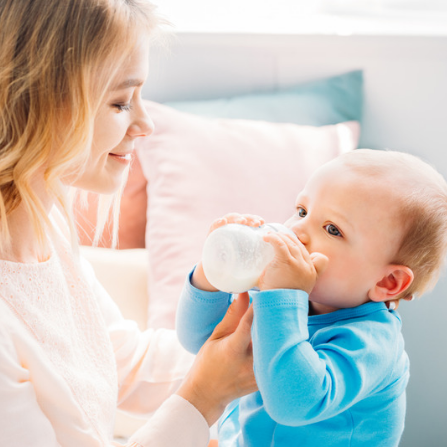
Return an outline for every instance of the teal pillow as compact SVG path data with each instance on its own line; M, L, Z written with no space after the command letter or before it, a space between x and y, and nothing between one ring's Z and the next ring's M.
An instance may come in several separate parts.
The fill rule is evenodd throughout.
M340 75L305 83L288 89L252 94L247 94L224 98L209 100L167 102L166 104L181 111L209 117L239 119L261 120L280 123L293 123L302 125L323 126L348 121L357 121L361 122L363 101L363 73L360 69Z

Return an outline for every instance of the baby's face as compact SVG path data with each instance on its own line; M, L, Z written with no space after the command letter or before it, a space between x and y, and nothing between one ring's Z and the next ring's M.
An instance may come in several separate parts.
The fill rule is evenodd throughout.
M319 277L309 298L314 312L324 313L341 308L354 307L369 301L369 292L385 275L385 268L393 262L399 246L403 231L396 214L395 198L389 193L392 186L371 178L366 179L338 160L320 168L312 177L297 198L296 212L286 223L294 232L310 253L319 252L329 257L328 267Z

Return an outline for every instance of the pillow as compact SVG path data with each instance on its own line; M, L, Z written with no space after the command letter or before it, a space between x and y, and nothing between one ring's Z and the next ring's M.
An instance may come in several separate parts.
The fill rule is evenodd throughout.
M361 121L363 101L363 74L361 70L356 70L336 76L301 84L292 88L277 91L243 95L214 100L171 102L165 104L179 110L204 116L224 118L262 120L273 122L294 123L298 124L319 126L348 121Z
M312 172L320 165L342 153L356 148L359 136L359 124L354 122L318 127L250 120L215 119L184 113L167 106L147 101L145 105L155 124L155 130L150 138L140 139L137 143L138 154L144 174L148 182L148 199L146 241L149 259L149 327L174 327L176 307L185 277L195 263L200 259L202 247L212 221L229 212L251 213L261 215L268 222L284 222L294 211L294 203L296 196Z
M363 78L362 71L354 71L343 74L302 84L286 90L236 96L229 98L201 101L187 101L166 103L180 110L212 117L252 119L276 122L286 122L319 126L353 120L360 121L362 110L362 90ZM142 173L139 161L135 158L132 165L121 202L119 226L119 249L145 248L146 208L147 199L146 192L147 183ZM96 225L96 212L97 196L89 194L88 209L81 209L79 202L75 207L75 215L82 245L91 245ZM99 247L111 247L111 217L106 226Z
M147 320L148 302L149 298L147 294L147 262L146 249L114 250L88 246L82 246L80 249L81 254L90 262L98 279L120 309L125 318L135 320L142 331L146 328Z

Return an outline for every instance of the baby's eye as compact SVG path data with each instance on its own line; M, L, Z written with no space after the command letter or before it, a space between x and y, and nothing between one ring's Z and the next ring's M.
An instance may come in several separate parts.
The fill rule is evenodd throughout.
M297 208L297 209L299 217L303 218L306 217L307 213L307 212L304 208L300 207Z
M338 229L333 224L329 224L324 227L325 229L330 235L337 236L341 237L342 235Z

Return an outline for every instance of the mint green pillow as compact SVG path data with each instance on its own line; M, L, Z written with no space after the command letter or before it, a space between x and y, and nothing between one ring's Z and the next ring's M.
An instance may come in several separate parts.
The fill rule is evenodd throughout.
M239 119L262 120L280 123L293 123L303 125L323 126L348 121L357 121L361 122L363 101L363 73L360 69L340 75L305 83L288 89L266 92L262 92L209 100L167 102L166 104L181 111L209 117Z

